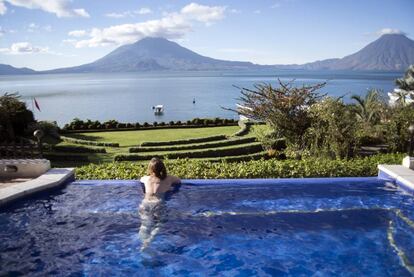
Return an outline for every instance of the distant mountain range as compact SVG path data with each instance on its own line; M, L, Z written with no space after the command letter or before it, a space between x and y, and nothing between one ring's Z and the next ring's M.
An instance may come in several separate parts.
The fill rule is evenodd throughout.
M249 62L227 61L205 57L164 38L144 38L132 44L119 47L105 56L91 63L78 66L44 71L36 71L26 68L15 68L9 65L0 64L0 74L67 73L110 72L130 72L164 70L229 70L262 69L294 69L317 70L368 70L401 71L406 69L410 64L414 64L414 41L401 34L385 34L359 51L353 54L340 59L336 58L298 65L260 65Z

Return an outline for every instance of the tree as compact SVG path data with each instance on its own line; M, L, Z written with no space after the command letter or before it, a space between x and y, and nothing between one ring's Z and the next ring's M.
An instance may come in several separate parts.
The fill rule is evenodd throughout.
M376 124L380 121L382 112L385 108L385 104L381 97L381 92L375 89L370 89L366 94L364 98L358 95L351 95L351 99L356 101L355 112L358 119L367 125L372 126Z
M288 145L295 149L300 150L304 147L303 142L303 136L311 124L311 120L309 114L309 107L314 104L324 96L316 91L324 87L325 83L307 86L295 87L292 81L284 83L278 78L278 86L274 88L271 84L265 83L254 84L254 89L236 87L241 90L240 104L238 109L227 109L238 113L249 118L265 122L273 129L276 136L280 138L285 138Z
M24 131L25 131L29 124L34 122L34 117L32 111L28 110L25 103L20 100L20 96L16 93L6 93L2 96L0 96L0 124L3 128L1 139L7 139L14 140L16 135L24 135Z
M407 70L405 73L403 78L400 78L396 80L396 84L398 87L398 88L402 90L414 92L414 65L411 65Z
M411 99L414 100L414 65L411 65L407 70L405 73L403 78L400 78L395 81L397 86L398 86L398 89L395 89L392 93L392 95L396 98L395 103L400 106L406 106L407 104L407 99Z
M312 122L305 135L304 139L311 154L315 156L322 156L340 159L341 158L347 158L353 156L357 143L356 133L358 129L358 125L355 119L355 115L349 107L350 106L344 104L341 99L335 99L328 97L323 100L311 106L309 110L311 121Z

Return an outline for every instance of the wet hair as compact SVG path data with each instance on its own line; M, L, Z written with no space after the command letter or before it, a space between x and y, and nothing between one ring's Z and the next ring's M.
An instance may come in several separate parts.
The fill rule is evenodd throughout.
M153 174L158 178L162 180L166 178L167 176L167 171L165 166L161 159L155 157L150 160L147 171L148 175L152 175Z

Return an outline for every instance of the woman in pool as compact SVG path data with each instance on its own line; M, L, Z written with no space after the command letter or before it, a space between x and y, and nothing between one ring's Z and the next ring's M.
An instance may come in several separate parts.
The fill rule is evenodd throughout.
M145 188L145 198L158 197L163 196L167 192L172 190L173 188L172 186L181 182L179 178L175 176L168 175L166 168L163 162L158 158L152 158L148 165L147 176L143 176L140 180L144 184Z
M167 211L164 200L164 197L166 193L173 190L173 185L181 183L181 180L177 177L168 175L164 164L159 158L152 158L148 166L148 175L141 178L140 181L144 184L145 192L144 198L139 208L139 212L141 219L141 224L139 232L139 237L142 242L141 250L147 248L150 243L158 232L162 222L164 222L167 218Z

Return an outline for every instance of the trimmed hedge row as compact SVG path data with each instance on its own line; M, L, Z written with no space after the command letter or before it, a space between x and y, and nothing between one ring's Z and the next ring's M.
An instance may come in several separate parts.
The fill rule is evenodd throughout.
M79 153L106 153L106 149L102 147L91 147L76 145L54 145L53 147L52 145L52 150L59 152Z
M240 125L240 130L233 134L233 136L242 136L248 133L249 133L250 129L251 123L241 120L239 120L238 123L239 127Z
M162 141L153 141L143 142L139 145L141 146L162 146L182 144L188 144L206 142L221 140L226 139L226 135L214 135L216 136L212 136L197 138L193 138L182 140Z
M175 159L182 158L199 158L216 157L233 156L237 156L255 153L263 151L262 147L260 143L254 143L235 147L227 148L209 149L197 151L185 152L177 152L167 153L160 155L155 155L161 158ZM130 161L147 160L151 159L154 155L139 155L133 154L129 155L119 154L114 156L114 161Z
M269 157L266 150L261 152L252 154L237 156L227 156L219 158L210 158L206 159L207 161L212 162L237 162L248 161L264 159L268 159Z
M232 126L236 124L236 120L232 119L212 118L195 118L191 120L187 120L186 122L177 121L163 122L159 122L155 121L152 123L145 122L141 124L139 122L133 123L124 123L113 120L106 121L101 123L97 120L93 121L89 119L85 121L76 118L69 123L64 126L62 130L63 132L80 131L86 131L91 130L95 131L106 130L104 131L113 130L119 131L123 130L152 129L158 128L160 126L168 128L181 127L197 128L201 127L222 126Z
M64 155L56 153L47 153L42 156L45 158L52 161L52 162L57 161L65 161L84 162L89 162L89 159L87 155L66 154Z
M71 138L71 137L60 136L61 140L66 141L64 142L69 142L77 144L86 145L98 146L115 147L119 147L119 143L107 142L99 142L87 140Z
M194 144L177 146L153 147L133 147L129 148L129 152L131 153L150 152L159 152L176 151L196 149L202 149L219 147L235 145L254 142L256 141L256 137L251 137L247 138L235 139L213 142L209 142L201 144Z
M332 160L312 158L304 160L278 160L272 159L234 163L224 162L216 163L208 161L186 159L173 161L169 160L164 160L169 173L187 179L210 179L233 178L281 178L322 177L341 177L358 176L362 177L375 176L378 174L377 164L400 164L404 154L380 154L363 158L356 158L348 160ZM138 179L142 176L146 175L147 163L121 162L110 162L112 163L92 164L76 168L76 179Z
M60 133L65 134L77 133L82 132L82 133L99 132L125 131L146 130L150 130L171 129L182 129L203 128L219 127L230 126L236 126L239 124L235 123L228 123L230 124L222 125L158 125L154 126L152 125L137 127L127 127L119 129L115 128L103 129L75 129L61 130Z

